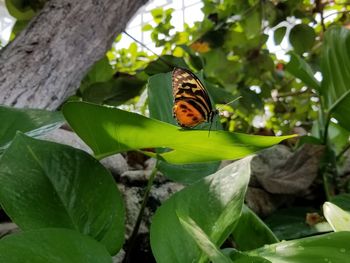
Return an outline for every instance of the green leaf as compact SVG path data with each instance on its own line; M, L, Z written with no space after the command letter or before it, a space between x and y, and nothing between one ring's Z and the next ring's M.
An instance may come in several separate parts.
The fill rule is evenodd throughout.
M222 250L225 255L229 256L234 263L270 263L272 262L268 260L261 257L253 256L249 255L248 253L244 253L232 248L226 248Z
M142 31L151 31L153 28L154 27L150 24L146 24L142 27Z
M227 59L227 56L222 49L215 49L203 54L206 62L204 69L205 75L212 78L217 79L220 83L220 84L226 88L234 87L239 80L239 76L241 72L242 68L242 63L235 61L231 61Z
M107 263L111 263L112 259L104 246L89 237L72 230L56 228L49 228L45 229L41 229L28 231L7 236L0 240L0 262L13 263L23 262L40 263Z
M164 74L158 74L149 78L148 88L149 108L151 117L162 121L176 125L176 122L172 113L173 101L171 73ZM192 164L178 165L166 163L161 161L159 164L159 170L167 177L175 181L187 184L197 181L199 179L215 172L219 166L219 162L212 163ZM205 127L209 130L209 126L202 125L198 127Z
M86 88L95 83L106 82L110 80L113 76L113 69L110 64L108 59L106 55L104 57L96 62L95 63L89 70L82 81L81 85L79 89L82 92L84 92Z
M106 107L83 102L70 102L64 105L63 110L64 115L70 125L74 130L90 147L98 158L102 158L117 153L132 150L149 148L162 147L173 149L173 151L162 153L159 157L168 162L178 164L218 161L226 159L238 159L253 153L266 147L269 147L280 142L285 139L295 137L294 135L277 137L267 136L258 136L220 131L211 131L208 138L208 130L183 130L176 126L156 120L145 117L141 115L110 107Z
M100 82L94 83L86 88L82 94L83 99L86 101L101 104L108 104L116 106L120 105L140 94L141 91L145 84L145 81L139 79L131 75L123 76L113 79L106 82Z
M232 230L233 224L239 219L250 174L250 162L251 158L246 158L229 165L215 173L185 188L168 199L156 212L153 218L151 228L151 245L153 253L158 263L167 262L206 262L207 257L194 239L194 237L185 230L179 220L178 215L182 217L191 218L196 225L202 230L212 243L219 247L225 240Z
M283 27L280 27L274 30L274 41L275 45L279 45L282 41L285 35L286 31L286 27L282 26Z
M350 244L350 232L339 232L327 234L295 240L282 242L276 244L264 246L264 247L253 251L249 254L256 255L266 258L272 262L285 263L297 263L324 262L347 262L349 258Z
M340 125L350 131L350 85L349 87L350 79L350 31L342 27L334 27L327 30L325 35L322 53L321 66L323 77L322 86L321 86L326 108L338 121Z
M84 234L89 235L104 244L111 253L115 253L121 248L124 238L124 212L123 201L111 174L101 164L88 154L83 151L67 146L55 143L34 139L18 133L10 146L4 153L0 160L0 204L9 216L22 230L26 230L50 227L61 227L74 229Z
M330 198L330 201L334 204L347 211L350 212L350 194L346 193L342 193L342 194L337 195Z
M23 132L30 136L38 136L48 132L61 126L64 122L64 118L60 112L53 112L44 110L32 109L20 109L3 106L0 106L0 118L1 122L0 129L0 151L5 148L11 141L15 135L17 131Z
M320 91L320 83L317 81L311 68L306 62L306 61L296 54L292 52L290 52L290 60L288 64L286 66L286 70L293 75L303 81L305 85L318 91Z
M278 238L277 238L264 222L251 210L246 206L244 206L242 214L232 234L234 241L236 245L236 248L242 251L250 250L258 248L266 244L270 244L279 242Z
M350 213L333 204L330 202L325 202L323 206L323 211L324 215L328 222L332 227L335 232L340 231L350 231Z
M17 20L14 25L12 29L11 36L10 35L10 40L13 40L27 25L30 21L31 20Z
M315 30L311 27L305 24L298 24L293 27L290 32L289 37L289 41L293 47L295 52L299 54L304 54L302 53L306 52L312 48L314 44L316 36Z
M261 34L261 12L256 7L255 9L248 13L242 21L242 26L246 35L248 39L254 38L256 36Z
M216 246L216 245L211 242L208 236L204 232L192 219L187 216L182 216L178 215L178 218L181 225L187 232L190 236L192 236L195 241L202 251L202 252L206 254L210 260L214 263L231 263L232 261L221 252Z

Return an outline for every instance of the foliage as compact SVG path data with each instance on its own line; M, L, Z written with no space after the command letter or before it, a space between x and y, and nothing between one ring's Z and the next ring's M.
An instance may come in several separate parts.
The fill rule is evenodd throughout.
M123 151L137 150L158 160L153 175L159 170L170 179L187 184L183 190L170 197L155 213L151 227L152 252L158 262L346 262L349 249L349 194L335 195L350 190L345 178L340 178L338 172L349 146L349 104L350 58L349 5L343 2L319 1L227 1L203 0L203 21L184 26L184 32L176 32L171 22L175 10L158 8L151 12L154 21L143 27L144 32L149 32L154 45L161 49L159 57L132 43L128 48L118 49L119 36L111 50L88 71L72 101L62 106L63 115L74 130L91 148L98 159ZM122 198L110 173L92 156L74 148L32 138L59 126L63 120L61 114L37 110L22 110L0 107L0 116L3 121L0 131L0 204L7 214L24 232L0 240L0 259L7 262L30 261L35 262L112 262L111 256L120 251L124 241L124 208ZM295 128L302 129L307 136L300 138L295 148L305 143L323 144L327 150L321 163L319 181L325 196L323 213L327 221L308 227L304 219L307 212L321 212L315 207L294 207L278 211L264 221L242 204L250 177L250 157L239 160L218 171L219 160L242 158L293 136L276 137L245 134L292 134ZM241 100L222 106L223 118L214 120L213 129L209 132L207 123L192 130L179 130L172 116L171 70L175 66L188 68L195 72L205 85L214 104L224 104L239 96ZM17 19L13 32L14 38L47 1L6 0L8 11ZM148 98L137 112L146 112L145 116L102 105L116 106L135 103L142 92ZM288 40L289 62L282 61L268 46L269 35L278 46ZM152 178L146 192L150 190ZM312 236L332 231L336 232ZM130 243L125 248L127 254ZM257 124L256 119L264 120Z

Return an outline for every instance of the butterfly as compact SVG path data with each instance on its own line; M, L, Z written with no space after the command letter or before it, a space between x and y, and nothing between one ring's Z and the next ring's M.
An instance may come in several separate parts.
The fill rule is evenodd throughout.
M201 81L190 71L186 69L175 67L172 73L172 87L174 100L173 113L174 118L175 118L180 126L184 128L191 128L196 126L201 123L206 122L212 123L215 115L218 114L218 111L213 109L208 93L205 88Z

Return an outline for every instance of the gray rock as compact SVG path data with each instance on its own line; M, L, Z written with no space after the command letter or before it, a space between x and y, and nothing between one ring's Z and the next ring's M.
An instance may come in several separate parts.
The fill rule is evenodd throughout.
M92 155L92 150L73 132L63 129L56 129L40 137L42 139L59 143L71 146L78 149L85 151ZM124 157L120 154L116 154L103 159L100 162L115 175L120 175L128 170L128 165Z

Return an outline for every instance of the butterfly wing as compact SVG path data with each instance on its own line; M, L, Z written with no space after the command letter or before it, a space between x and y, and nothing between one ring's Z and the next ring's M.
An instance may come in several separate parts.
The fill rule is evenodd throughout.
M204 121L208 122L211 121L212 115L213 113L211 103L208 94L200 80L190 71L185 69L179 68L174 68L172 75L172 81L174 101L174 109L173 107L174 116L182 127L193 127Z

